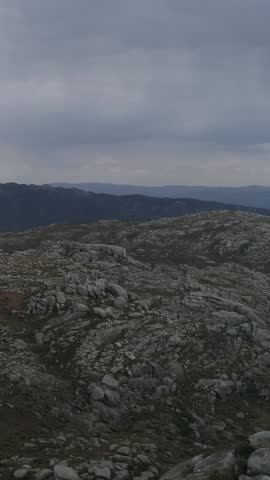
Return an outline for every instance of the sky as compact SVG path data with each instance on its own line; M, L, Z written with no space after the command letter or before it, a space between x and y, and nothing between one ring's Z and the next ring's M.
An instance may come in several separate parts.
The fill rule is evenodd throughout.
M225 185L270 184L270 0L0 0L0 182L47 183L55 181L128 183L146 185L179 184L194 185Z

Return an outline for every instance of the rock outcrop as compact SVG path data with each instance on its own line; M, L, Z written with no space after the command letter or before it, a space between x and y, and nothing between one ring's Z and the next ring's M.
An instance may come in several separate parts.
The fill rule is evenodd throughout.
M193 478L213 480L216 473L226 480L246 476L268 475L270 435L267 431L270 371L270 327L269 318L270 280L269 276L270 220L251 214L219 212L169 220L129 224L114 222L65 227L54 226L21 234L0 236L0 382L0 402L1 478L58 479L107 480L156 479ZM239 454L238 446L249 437L250 444L244 454Z

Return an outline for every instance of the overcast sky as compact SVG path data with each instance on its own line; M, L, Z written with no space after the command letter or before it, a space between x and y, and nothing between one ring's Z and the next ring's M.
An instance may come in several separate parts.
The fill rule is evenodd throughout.
M92 181L141 184L190 184L219 185L270 184L270 0L0 0L0 181L44 183L56 181Z

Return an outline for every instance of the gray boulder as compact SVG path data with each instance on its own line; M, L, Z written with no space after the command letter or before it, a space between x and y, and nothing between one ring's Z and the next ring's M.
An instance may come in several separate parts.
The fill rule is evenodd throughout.
M35 479L36 480L49 480L53 479L54 476L52 470L46 469L42 469L36 474Z
M110 388L114 389L118 388L119 384L117 380L115 380L112 376L108 375L105 375L102 380L102 383L106 386Z
M86 305L82 303L76 303L73 307L74 312L82 313L86 313L89 312L89 307Z
M104 398L104 391L98 386L96 386L93 391L91 397L93 401L102 401Z
M55 464L54 470L55 480L80 480L80 479L77 473L74 469L63 464L57 464L56 466Z
M188 480L207 480L213 478L216 474L220 478L235 478L236 466L236 457L233 451L223 451L204 458L200 456L193 458L174 467L162 476L160 480L181 480L185 478Z
M80 296L84 296L87 297L88 295L88 290L87 286L83 285L79 285L77 289L78 293Z
M185 478L192 470L191 460L188 460L187 461L179 463L168 471L163 475L161 476L160 480L179 480Z
M249 437L249 441L251 445L254 449L258 449L268 447L270 447L270 431L262 431L254 434Z
M61 291L57 291L56 294L56 300L58 304L62 305L66 303L66 299L65 294Z
M96 477L100 479L109 480L111 479L111 472L109 468L105 467L106 468L94 467L94 472Z
M29 468L22 468L17 470L16 470L13 475L13 477L17 480L25 479L29 479L30 477L30 473L31 469Z
M202 474L210 476L218 472L219 475L226 476L230 476L233 478L235 474L236 460L235 453L232 451L224 451L226 452L216 453L211 455L201 460L195 465L194 469L194 473Z
M107 312L102 308L98 307L94 307L93 311L94 311L95 314L102 318L105 318L107 316Z
M128 298L128 295L125 289L119 285L115 283L112 283L107 286L107 290L115 296L120 297L122 297L126 299Z
M256 450L252 453L248 459L248 472L247 470L248 475L254 476L259 475L270 475L270 448L261 448Z

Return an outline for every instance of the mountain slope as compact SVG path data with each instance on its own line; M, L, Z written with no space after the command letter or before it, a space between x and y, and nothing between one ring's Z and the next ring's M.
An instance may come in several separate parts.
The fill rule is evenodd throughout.
M54 188L46 185L42 186L10 184L1 184L0 189L0 231L17 231L38 226L54 223L78 223L103 219L108 220L138 220L157 219L163 217L175 217L198 212L213 210L229 210L256 211L251 208L214 202L203 202L199 200L186 198L181 199L163 198L155 198L137 195L117 196L87 192L76 189ZM257 213L269 215L270 211L256 208Z
M63 183L56 183L51 186L60 186L66 188L78 188L85 191L91 191L97 193L104 193L118 195L132 195L136 194L145 195L156 197L181 198L185 197L208 201L215 201L224 203L237 204L262 208L270 208L270 187L259 186L253 185L241 187L217 187L195 186L174 185L154 186L145 186L118 184L94 183L79 183L75 184Z

